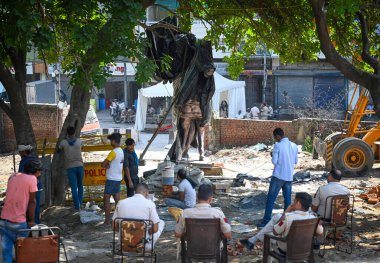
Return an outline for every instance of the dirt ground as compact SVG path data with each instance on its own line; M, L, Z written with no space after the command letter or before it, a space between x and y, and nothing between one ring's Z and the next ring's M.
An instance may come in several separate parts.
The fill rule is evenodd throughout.
M103 226L102 222L82 224L79 218L79 213L69 206L63 207L52 207L44 211L42 215L43 223L50 226L59 226L62 230L62 234L70 262L90 263L110 262L111 258L112 238L112 230L108 227ZM315 257L316 262L380 262L380 206L367 204L356 196L353 227L354 235L354 249L352 254L340 252L328 246L325 258ZM244 197L261 193L266 193L269 185L265 179L246 186L232 187L229 192L216 195L213 206L220 206L233 226L233 242L243 237L250 237L256 233L255 224L263 216L264 199L255 207L243 211L239 209L238 202ZM270 176L273 168L269 152L258 152L249 147L240 147L231 149L225 149L208 156L207 163L224 163L223 178L230 182L239 173L247 174L264 179ZM324 172L322 160L313 160L308 153L300 153L296 171L307 170L311 173L313 180L293 184L293 192L305 191L313 195L319 186L327 182L320 178ZM173 234L173 219L165 215L166 227L157 244L155 249L158 254L158 262L177 262L176 257L176 240ZM341 182L351 189L353 194L357 195L371 186L380 185L380 166L376 165L368 177L354 178L345 178ZM13 156L0 156L0 191L4 190L6 186L6 179L13 170ZM262 262L262 250L256 249L251 252L246 252L235 257L229 257L229 262ZM146 166L141 167L140 174L144 171L156 168L159 161L153 159L147 160ZM105 157L105 153L92 153L85 157L87 161L99 160ZM159 192L155 192L157 208L161 211L165 211L163 204L163 199ZM277 201L280 208L283 203L281 193ZM134 259L128 259L124 262L141 262ZM247 233L241 233L243 228L245 231L254 230ZM196 155L192 153L191 157L195 159ZM273 212L281 212L281 209L277 209ZM17 156L16 163L19 161Z

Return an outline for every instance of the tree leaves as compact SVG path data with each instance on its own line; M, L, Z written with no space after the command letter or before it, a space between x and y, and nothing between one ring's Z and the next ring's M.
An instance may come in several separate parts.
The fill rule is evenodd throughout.
M199 19L209 24L207 35L217 49L230 49L232 58L226 60L230 62L228 69L231 75L236 76L237 72L241 71L244 57L248 57L256 54L258 45L265 44L268 50L280 55L282 62L292 62L308 61L317 59L316 55L320 50L320 44L316 31L314 15L308 0L283 0L261 1L237 0L217 0L211 1L190 0L181 2L182 6L179 10L180 15L186 17L190 11L194 19ZM331 38L337 50L345 57L359 58L361 51L361 38L356 13L360 10L365 10L368 22L370 39L372 43L371 55L379 57L379 44L380 32L376 34L376 29L380 22L380 8L370 0L334 0L327 1L326 10ZM354 64L366 70L370 69L361 61L354 58Z

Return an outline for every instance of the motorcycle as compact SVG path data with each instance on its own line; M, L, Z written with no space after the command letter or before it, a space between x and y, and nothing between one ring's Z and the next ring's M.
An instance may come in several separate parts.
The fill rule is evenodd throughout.
M124 103L118 103L116 102L114 107L110 110L112 110L112 116L115 123L121 123L124 115L123 111L125 111L124 107L125 109Z
M135 121L135 114L136 114L133 108L131 109L126 108L121 110L120 109L122 108L120 108L116 110L116 113L114 117L114 122L116 123L120 123L123 121L126 123L134 123Z

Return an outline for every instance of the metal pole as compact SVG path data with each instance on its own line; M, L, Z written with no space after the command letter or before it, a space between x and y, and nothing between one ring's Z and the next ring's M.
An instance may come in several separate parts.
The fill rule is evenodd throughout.
M124 62L124 99L125 107L129 106L128 105L127 96L127 71L126 62Z
M265 95L267 79L267 70L266 53L266 48L264 45L264 70L263 81L262 85L263 83L262 96L262 102L265 102Z
M60 71L61 70L59 67L58 74L58 97L59 99L61 88L60 73ZM59 66L60 68L60 63ZM58 66L57 67L58 69Z

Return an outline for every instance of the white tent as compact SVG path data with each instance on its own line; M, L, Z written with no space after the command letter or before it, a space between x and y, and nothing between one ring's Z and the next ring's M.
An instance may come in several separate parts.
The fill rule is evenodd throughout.
M140 131L144 130L146 122L147 108L147 104L148 98L161 97L172 97L173 95L173 87L171 83L163 84L163 82L161 82L153 86L146 88L139 89L138 94L138 98L136 115L135 126L135 130Z
M216 90L212 100L212 105L214 111L219 113L219 106L221 101L221 97L222 93L228 93L227 100L229 108L228 113L229 118L235 118L238 113L240 109L244 114L246 109L245 96L245 81L236 81L228 79L219 74L220 73L214 72L215 86Z
M235 81L225 78L215 71L214 75L216 91L212 99L213 109L214 111L219 112L219 108L220 100L221 95L227 93L227 101L229 105L229 118L235 118L239 110L245 113L245 81ZM147 108L147 102L148 98L161 97L173 97L173 87L171 83L163 84L162 82L147 88L140 89L138 93L138 98L135 127L136 131L141 131L145 128Z

